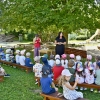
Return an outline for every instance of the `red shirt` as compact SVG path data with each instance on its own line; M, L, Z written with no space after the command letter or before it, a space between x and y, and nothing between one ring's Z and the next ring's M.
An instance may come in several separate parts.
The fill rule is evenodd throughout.
M53 79L56 80L61 74L64 69L64 67L60 66L54 66L53 69L53 75L54 73Z
M35 40L36 44L35 42L34 47L39 48L40 46L40 38L36 39L38 40Z

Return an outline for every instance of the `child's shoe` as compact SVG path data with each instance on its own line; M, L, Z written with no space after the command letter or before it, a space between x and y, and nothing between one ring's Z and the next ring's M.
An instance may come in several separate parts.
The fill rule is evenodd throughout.
M90 91L93 92L93 88L91 88Z
M5 74L4 78L5 77L10 77L10 75L9 74Z
M84 90L87 90L87 88L84 88Z
M77 85L75 89L78 89L78 87Z
M83 90L83 87L81 87L80 90Z
M38 82L35 82L35 84L38 84Z

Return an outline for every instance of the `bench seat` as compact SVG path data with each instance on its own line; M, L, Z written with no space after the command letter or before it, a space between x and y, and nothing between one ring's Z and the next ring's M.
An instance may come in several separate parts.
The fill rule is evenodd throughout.
M24 69L27 73L33 70L32 69L32 68L25 66L24 66L14 63L1 60L0 59L0 63L7 64L5 65L15 66L19 68Z
M49 95L43 94L45 93L40 93L40 95L44 97L44 100L68 100L66 99L62 96L63 97L59 97L57 94L60 92L56 92L54 93L53 93ZM86 100L88 99L80 98L78 99L75 100Z
M0 75L0 81L1 83L4 79L4 75Z

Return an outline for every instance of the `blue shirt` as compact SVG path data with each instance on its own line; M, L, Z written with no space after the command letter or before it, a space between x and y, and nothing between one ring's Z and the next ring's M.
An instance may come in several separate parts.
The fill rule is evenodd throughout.
M25 58L25 66L29 67L33 67L33 64L29 64L31 63L31 59L29 58Z
M42 77L40 80L42 91L42 92L46 94L47 93L48 93L52 90L51 86L52 80L52 78L48 77L44 77L46 78Z

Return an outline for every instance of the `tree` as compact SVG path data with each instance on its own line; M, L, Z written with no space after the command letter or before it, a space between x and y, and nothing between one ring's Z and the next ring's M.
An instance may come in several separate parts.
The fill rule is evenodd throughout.
M4 1L0 3L3 6L0 6L1 7L2 15L0 18L0 23L1 27L7 31L14 30L18 31L22 30L26 32L27 31L31 30L32 31L40 32L44 30L48 30L48 27L55 26L58 31L61 30L65 32L66 37L68 37L67 34L70 33L70 32L81 28L92 29L92 30L100 27L100 12L99 14L100 8L94 2L94 0L33 0L4 0ZM51 30L52 32L52 29Z

